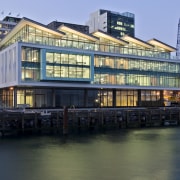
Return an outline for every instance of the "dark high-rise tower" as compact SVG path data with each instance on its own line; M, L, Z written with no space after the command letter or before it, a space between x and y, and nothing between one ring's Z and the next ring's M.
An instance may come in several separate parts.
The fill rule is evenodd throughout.
M135 35L135 15L131 13L127 12L123 13L113 12L115 11L103 10L101 9L91 14L90 15L88 22L86 23L89 27L90 34L98 30L104 31L105 32L117 38L119 38L125 35L130 35L128 36L134 37Z

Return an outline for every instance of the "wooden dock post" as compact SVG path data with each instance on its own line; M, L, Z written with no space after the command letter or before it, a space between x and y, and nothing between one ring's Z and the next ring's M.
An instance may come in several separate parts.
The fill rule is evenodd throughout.
M126 114L126 126L128 129L129 125L129 111L127 109Z
M165 120L163 113L162 109L161 111L160 109L160 118L161 126L165 125L164 124L164 118Z
M172 119L172 110L169 111L170 115L170 122Z
M64 108L63 119L63 135L67 135L68 133L68 107L65 106Z
M59 116L59 112L58 110L56 115L56 119L57 127L56 125L57 128L57 134L59 131L60 120Z
M142 114L141 116L140 110L137 111L138 115L137 113L138 119L138 125L136 126L141 127L142 125Z
M22 127L22 133L24 133L24 111L22 114L22 124L21 129Z
M5 134L5 113L3 111L2 118L2 131L1 132L3 137Z
M36 130L37 128L37 122L38 124L37 117L37 112L35 112L35 118L34 123L35 121L34 126Z
M152 126L152 112L153 111L149 110L149 121L148 126L152 127L150 126Z
M178 111L178 126L180 123L180 111Z

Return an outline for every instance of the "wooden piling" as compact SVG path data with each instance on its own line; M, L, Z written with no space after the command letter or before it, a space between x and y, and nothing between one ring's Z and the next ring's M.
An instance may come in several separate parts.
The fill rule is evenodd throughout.
M63 135L67 135L68 133L68 107L64 107L63 120Z
M35 112L34 125L34 126L36 130L38 126L37 125L38 121L37 120L37 112Z
M59 132L60 119L59 116L60 112L58 111L57 110L56 117L56 124L57 132Z
M21 126L22 124L21 129L22 127L22 133L24 133L24 113L22 113L21 122L22 122Z
M3 137L5 134L5 113L3 111L2 118L2 131L1 132Z

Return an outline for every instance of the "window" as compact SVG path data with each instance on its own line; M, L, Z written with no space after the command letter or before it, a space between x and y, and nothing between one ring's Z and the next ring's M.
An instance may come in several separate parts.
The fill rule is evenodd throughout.
M82 79L89 79L90 77L90 57L89 55L73 54L58 53L50 52L46 52L46 77L49 78L61 78L59 79L66 78L66 79L69 78L72 79L70 80L79 78Z
M22 74L21 79L24 81L36 81L40 79L40 49L28 47L22 47L21 55L22 61L22 67L21 72Z

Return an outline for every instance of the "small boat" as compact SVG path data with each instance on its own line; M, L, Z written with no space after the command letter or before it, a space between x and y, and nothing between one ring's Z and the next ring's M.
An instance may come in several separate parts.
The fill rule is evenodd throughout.
M43 110L45 111L41 111L40 114L42 116L51 116L51 112L48 112L48 110Z
M173 122L173 120L169 121L168 120L164 122L164 126L169 126L178 125L178 122L174 120Z

